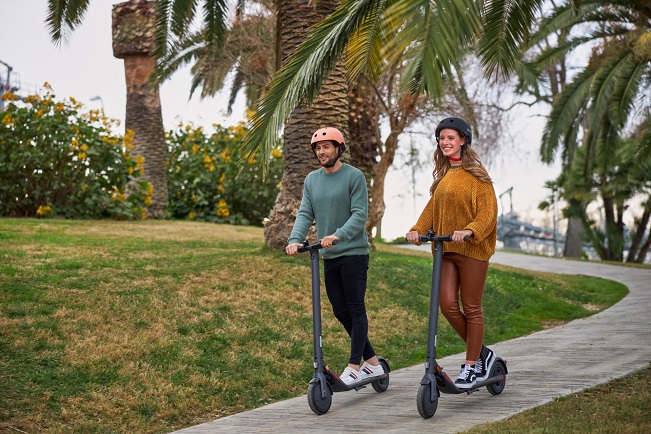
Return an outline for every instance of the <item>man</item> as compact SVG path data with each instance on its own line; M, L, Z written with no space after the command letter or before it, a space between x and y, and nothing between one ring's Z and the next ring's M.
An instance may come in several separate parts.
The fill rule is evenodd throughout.
M308 174L305 178L302 201L286 249L287 255L297 255L300 246L313 222L316 221L317 234L323 248L325 287L335 316L341 323L351 337L351 351L348 364L340 377L345 384L351 385L364 379L384 375L383 369L368 338L368 322L365 306L365 297L370 246L365 229L368 212L368 195L364 175L360 170L339 161L346 147L343 135L337 128L327 127L316 131L311 138L311 149L322 167ZM362 358L365 362L360 366Z

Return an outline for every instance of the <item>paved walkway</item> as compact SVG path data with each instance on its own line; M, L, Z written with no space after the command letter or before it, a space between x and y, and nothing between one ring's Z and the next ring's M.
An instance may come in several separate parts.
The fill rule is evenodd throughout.
M359 391L334 394L331 408L327 414L318 417L310 409L305 395L177 431L186 434L235 432L242 433L360 433L365 432L423 433L427 432L452 433L466 430L476 425L501 419L551 401L555 398L606 382L647 366L651 359L651 270L497 252L490 262L528 269L557 273L589 275L620 281L629 287L630 293L621 301L606 311L562 326L492 345L494 351L508 361L509 373L504 393L492 397L485 388L471 395L442 395L435 415L430 419L422 419L416 408L416 395L424 370L422 364L391 372L389 389L380 395L369 387ZM441 365L450 369L460 364L464 355L458 354L438 360ZM466 411L469 405L473 412Z

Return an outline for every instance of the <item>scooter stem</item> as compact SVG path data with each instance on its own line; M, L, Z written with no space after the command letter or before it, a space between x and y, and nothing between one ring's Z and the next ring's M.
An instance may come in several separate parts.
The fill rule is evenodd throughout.
M322 399L326 399L326 393L329 393L324 373L325 371L323 355L322 342L321 304L320 297L320 283L319 260L319 252L317 248L310 251L311 264L312 292L313 328L314 362L315 376L321 384L321 389Z
M426 373L433 374L435 367L436 351L439 308L440 282L442 265L443 245L443 241L438 240L434 240L434 254L432 278L432 291L430 299L430 312L428 330L428 338L426 362Z

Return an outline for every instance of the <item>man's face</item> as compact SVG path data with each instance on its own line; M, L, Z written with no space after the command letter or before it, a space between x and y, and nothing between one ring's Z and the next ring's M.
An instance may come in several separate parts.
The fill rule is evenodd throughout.
M315 144L314 150L319 162L321 166L326 167L330 167L335 161L338 151L338 147L334 146L332 142L328 140L329 141L320 141Z

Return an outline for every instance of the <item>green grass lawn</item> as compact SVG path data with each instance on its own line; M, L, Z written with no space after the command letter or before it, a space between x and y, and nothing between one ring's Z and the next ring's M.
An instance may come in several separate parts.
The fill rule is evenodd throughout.
M167 432L305 393L313 371L309 256L291 257L264 247L262 229L189 222L161 221L126 222L0 219L0 432L76 432L93 433L126 432L151 433ZM484 301L487 344L509 339L593 314L619 301L628 292L622 284L594 278L523 272L506 267L490 266ZM377 352L390 360L393 370L424 362L431 277L431 255L384 246L371 255L367 301L371 339ZM322 297L324 350L328 364L339 372L348 360L349 337L333 316L324 293ZM465 345L442 319L437 352L441 357L463 351Z

